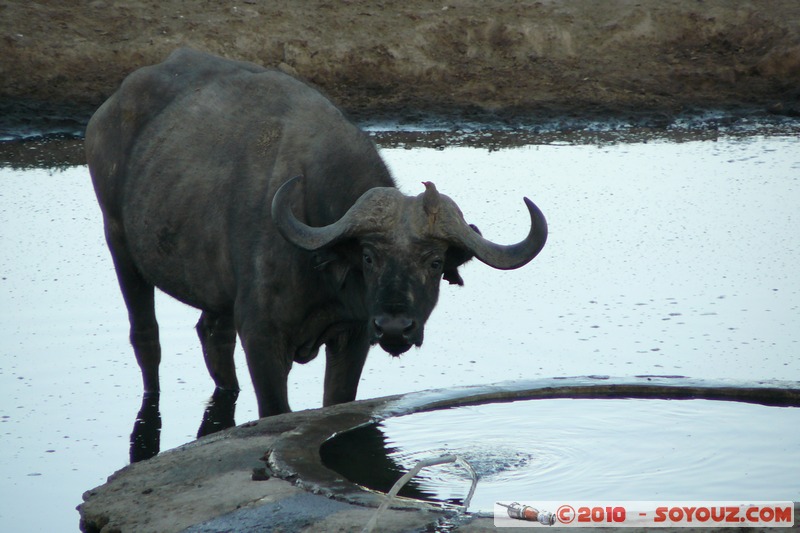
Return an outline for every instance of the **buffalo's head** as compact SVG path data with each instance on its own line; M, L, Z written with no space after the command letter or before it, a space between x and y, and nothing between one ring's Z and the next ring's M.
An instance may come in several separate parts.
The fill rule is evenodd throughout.
M277 229L286 240L303 249L317 252L345 246L349 259L349 267L362 271L366 294L366 303L373 340L392 355L400 355L413 346L422 344L425 323L437 302L440 280L444 279L453 284L464 284L457 268L474 256L491 267L502 269L514 269L525 265L541 251L547 238L547 224L543 215L533 202L525 198L531 221L530 234L522 241L513 245L498 245L483 238L477 228L466 223L460 210L453 200L439 193L431 182L425 182L426 191L415 197L406 196L393 187L381 187L370 189L362 195L341 219L325 227L311 227L297 220L290 207L290 194L301 178L297 177L287 181L277 192L272 203L272 216Z

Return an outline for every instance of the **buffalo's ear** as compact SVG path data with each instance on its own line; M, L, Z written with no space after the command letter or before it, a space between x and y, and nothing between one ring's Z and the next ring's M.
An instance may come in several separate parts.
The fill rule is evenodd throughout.
M331 277L334 285L338 290L342 287L349 272L351 266L348 261L335 251L322 249L314 253L312 257L312 266L319 271L326 271Z
M347 240L329 248L324 248L315 252L312 257L312 265L316 270L325 271L330 275L335 286L338 290L342 288L348 275L354 266L360 266L361 262L361 257L357 243L353 240Z
M450 246L447 251L445 258L445 263L443 269L443 279L447 281L451 284L456 284L463 287L464 282L458 271L458 267L472 259L475 255L465 248L454 246ZM481 233L476 226L470 224L470 227L479 234Z

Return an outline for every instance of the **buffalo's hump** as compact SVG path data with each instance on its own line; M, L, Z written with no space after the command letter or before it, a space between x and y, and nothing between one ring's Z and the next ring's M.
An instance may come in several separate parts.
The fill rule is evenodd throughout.
M232 61L189 49L175 51L165 62L133 72L114 95L98 110L87 128L87 156L91 163L94 184L107 224L118 225L142 274L153 284L187 303L202 308L222 309L231 307L244 278L248 279L248 290L268 290L250 283L275 284L276 280L256 270L301 268L296 261L298 252L276 234L269 213L271 199L278 187L292 176L304 174L304 191L295 200L294 211L309 225L326 225L338 219L368 188L395 185L371 141L317 90L283 72L244 62Z

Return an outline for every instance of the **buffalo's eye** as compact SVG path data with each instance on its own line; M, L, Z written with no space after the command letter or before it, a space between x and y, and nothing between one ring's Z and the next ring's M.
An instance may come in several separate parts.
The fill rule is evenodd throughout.
M370 266L372 265L374 261L372 255L367 252L363 252L363 261L365 265Z
M442 269L443 263L441 260L433 260L430 264L430 268L437 271Z

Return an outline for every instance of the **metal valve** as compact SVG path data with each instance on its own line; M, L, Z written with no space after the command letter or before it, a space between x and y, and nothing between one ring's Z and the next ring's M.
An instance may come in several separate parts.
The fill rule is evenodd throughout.
M522 505L517 502L514 502L509 505L497 502L497 504L507 509L508 514L512 519L525 520L525 521L538 522L543 525L553 525L556 520L555 514L545 511L540 511L537 509L526 505Z

